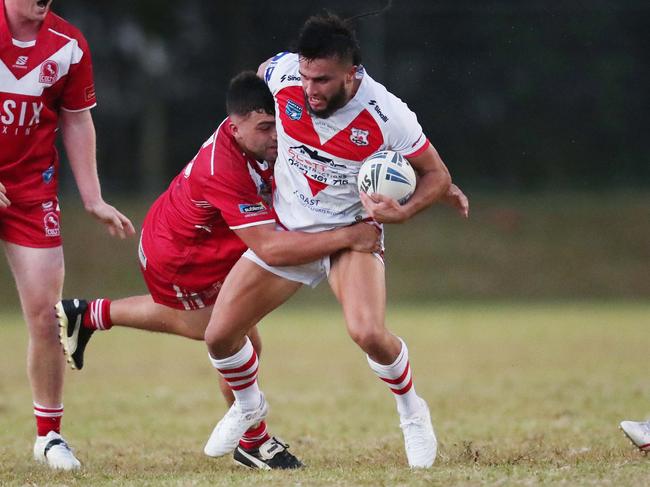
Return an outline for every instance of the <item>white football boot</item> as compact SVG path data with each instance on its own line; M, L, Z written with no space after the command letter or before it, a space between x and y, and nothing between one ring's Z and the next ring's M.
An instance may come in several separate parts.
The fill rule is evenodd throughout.
M620 428L633 444L638 447L642 451L646 452L650 451L650 421L643 422L631 421L622 421L620 424Z
M38 462L46 464L53 469L68 470L75 470L80 468L81 464L61 435L51 430L46 436L37 436L33 449L34 459Z
M234 403L224 417L218 422L210 436L204 448L204 453L209 456L216 457L231 453L234 451L243 435L247 430L264 419L268 412L268 407L263 394L260 394L260 402L257 408L251 411L241 411L237 402Z
M437 440L433 428L430 416L429 408L424 400L420 399L421 403L421 407L419 411L409 416L401 417L400 426L403 432L408 463L411 468L427 468L431 467L436 457L437 451Z

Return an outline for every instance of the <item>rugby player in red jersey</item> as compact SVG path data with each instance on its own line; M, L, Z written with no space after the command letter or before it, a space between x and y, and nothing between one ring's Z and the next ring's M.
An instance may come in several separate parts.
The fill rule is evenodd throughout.
M111 301L107 299L63 301L57 305L64 351L74 368L82 368L85 347L94 331L120 326L170 333L202 340L217 296L230 270L249 247L277 266L303 264L344 249L372 252L380 249L379 233L375 227L364 223L319 233L277 231L275 216L270 204L274 162L277 154L274 100L265 83L253 72L243 72L231 81L226 98L227 117L150 209L144 221L139 251L141 269L150 294ZM256 469L297 468L302 465L288 450L284 442L268 435L265 424L262 420L241 434L233 456L238 463ZM236 389L244 383L226 377L222 381L222 391L231 405L234 400L231 389ZM260 338L255 328L248 334L258 355L260 351ZM207 455L216 456L209 444L204 450Z
M80 464L60 434L63 411L62 394L65 363L57 347L57 330L53 307L61 298L64 275L64 260L60 230L60 212L58 198L59 160L55 146L57 127L61 128L63 142L84 206L89 213L107 226L110 234L124 237L136 233L130 221L102 198L96 165L95 129L90 111L96 104L91 60L88 45L79 30L50 11L51 0L0 0L0 236L16 284L29 334L27 365L37 426L37 436L33 451L35 459L57 469L78 469Z

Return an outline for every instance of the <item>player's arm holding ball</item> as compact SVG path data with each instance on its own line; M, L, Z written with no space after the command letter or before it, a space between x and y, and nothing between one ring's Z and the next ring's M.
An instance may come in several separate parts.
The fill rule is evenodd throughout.
M372 218L379 223L402 223L409 219L420 211L428 207L435 202L445 197L451 186L451 177L444 163L433 146L429 144L422 154L407 159L419 177L415 191L408 201L402 205L392 198L376 193L369 195L360 193L362 203Z

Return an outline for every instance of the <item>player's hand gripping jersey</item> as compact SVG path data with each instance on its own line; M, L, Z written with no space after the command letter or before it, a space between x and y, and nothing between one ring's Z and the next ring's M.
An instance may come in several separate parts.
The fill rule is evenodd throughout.
M167 283L173 283L180 288L198 290L207 288L221 282L247 248L232 230L260 224L275 223L274 215L270 205L272 170L266 162L259 162L243 154L233 138L227 118L203 145L195 157L172 182L167 190L154 202L145 219L143 226L140 255L141 266L146 270L151 266Z
M6 186L8 198L13 202L28 202L52 199L57 195L58 173L58 157L55 147L55 141L59 110L79 111L91 108L96 104L90 53L85 39L77 29L50 11L46 17L35 42L20 42L13 39L6 22L3 2L0 2L0 182Z
M301 84L298 55L294 53L280 53L269 62L265 72L265 79L276 101L278 144L278 157L275 167L274 209L280 222L290 230L319 231L353 223L367 216L360 202L357 186L358 173L362 162L375 151L387 149L394 150L409 158L420 154L430 145L415 115L402 101L387 91L385 87L375 81L360 67L358 71L361 83L355 96L343 107L326 119L310 115Z

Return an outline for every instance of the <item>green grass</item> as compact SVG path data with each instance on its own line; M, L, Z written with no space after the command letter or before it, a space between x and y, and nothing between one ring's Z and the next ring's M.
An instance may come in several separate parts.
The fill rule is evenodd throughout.
M632 448L616 428L619 420L650 417L650 383L646 365L650 340L650 302L624 303L505 304L485 303L393 307L388 317L392 329L408 341L418 392L429 401L440 444L438 460L432 470L411 472L406 465L392 397L369 370L363 356L346 336L340 313L324 308L306 308L289 304L269 317L261 327L265 345L260 379L271 405L270 430L286 439L309 467L299 472L249 472L233 466L229 458L211 459L203 456L202 447L217 420L225 412L203 344L178 338L117 329L94 336L84 371L67 374L64 430L85 466L81 473L55 473L34 465L30 457L33 435L30 394L23 366L26 334L18 316L8 313L0 316L0 355L4 361L0 378L0 485L362 485L587 485L638 486L650 483L650 460Z

